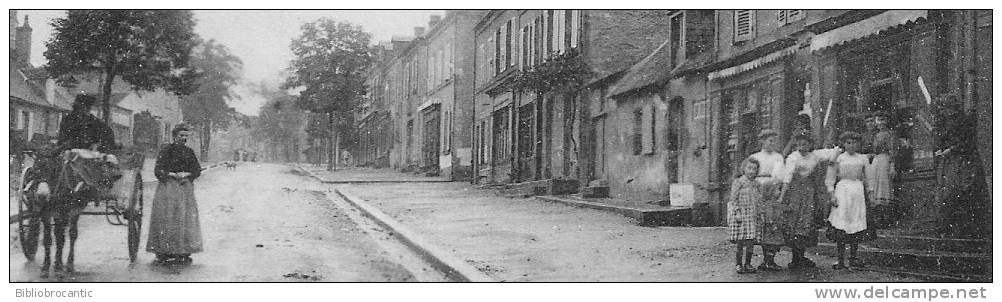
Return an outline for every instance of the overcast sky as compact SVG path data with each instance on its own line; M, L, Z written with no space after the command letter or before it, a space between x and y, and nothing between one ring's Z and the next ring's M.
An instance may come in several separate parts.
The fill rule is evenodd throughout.
M430 15L444 15L444 11L398 10L382 10L376 11L352 10L194 10L196 22L195 33L206 39L214 39L225 45L244 62L244 82L257 83L264 81L275 86L281 81L280 72L287 67L292 57L289 47L290 41L299 34L299 29L302 24L326 17L359 25L365 30L373 34L373 43L383 40L388 40L393 36L411 36L415 26L427 27ZM52 33L49 23L52 19L63 16L66 11L52 10L37 11L29 10L18 11L19 22L23 22L25 15L29 16L29 23L33 30L32 51L32 63L36 66L45 65L44 44L50 37ZM248 91L245 87L235 87L235 91L241 96L239 100L230 104L244 114L255 115L264 100Z

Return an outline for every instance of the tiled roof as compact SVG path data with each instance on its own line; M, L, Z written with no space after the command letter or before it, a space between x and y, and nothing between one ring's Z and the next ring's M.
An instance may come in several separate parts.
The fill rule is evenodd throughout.
M664 83L668 80L675 77L697 69L711 61L713 56L713 52L705 51L698 54L672 69L667 68L671 65L671 54L669 41L665 41L662 45L658 47L655 51L629 69L625 75L610 89L609 96L613 97L653 85Z
M17 69L10 69L9 80L10 97L35 105L47 107L51 107L49 103L45 101L44 90L40 94L37 88L32 85L21 71Z

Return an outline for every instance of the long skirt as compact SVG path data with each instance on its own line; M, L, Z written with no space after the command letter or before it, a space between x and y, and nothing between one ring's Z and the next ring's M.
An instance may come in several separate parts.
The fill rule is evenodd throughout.
M873 206L880 205L887 205L894 201L892 182L892 159L890 155L884 153L874 156L871 164L866 172L868 179L868 185L872 193L870 200Z
M812 177L803 177L796 175L790 183L787 191L782 200L783 209L782 224L782 228L785 235L785 244L794 248L803 248L812 247L817 245L817 226L815 223L815 215L818 210L818 206L817 202L819 193L817 181Z
M759 244L764 245L785 245L785 240L782 228L782 221L783 207L779 199L781 187L781 183L771 178L761 182L762 199L759 208Z
M197 205L195 198L193 184L189 182L182 183L176 180L171 180L158 183L153 203L146 250L151 253L162 254L190 254L202 251L202 240Z
M842 243L856 243L872 239L872 231L868 231L866 197L862 181L844 179L837 183L834 191L834 195L837 203L837 207L832 207L829 215L828 220L832 228L828 231L827 236L831 240Z

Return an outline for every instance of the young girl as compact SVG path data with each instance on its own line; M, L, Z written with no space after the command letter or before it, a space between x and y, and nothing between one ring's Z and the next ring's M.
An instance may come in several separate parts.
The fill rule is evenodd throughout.
M742 176L734 180L731 189L731 196L727 204L728 212L727 218L728 228L728 235L731 242L737 244L736 259L736 269L738 274L754 273L755 269L751 265L752 253L756 242L759 237L760 228L758 218L757 205L761 200L762 196L759 183L754 179L758 174L760 164L755 158L749 158L742 162ZM742 263L742 253L745 257Z
M866 155L857 153L860 143L860 135L852 131L841 134L840 140L843 144L845 152L839 155L833 164L835 179L829 179L826 183L833 199L828 220L832 227L827 234L828 238L837 243L838 262L833 266L834 270L844 269L849 266L856 267L865 266L857 259L858 242L870 240L867 230L867 207L865 183L868 159ZM845 257L845 245L849 245L850 255L848 266ZM832 188L829 184L836 184Z

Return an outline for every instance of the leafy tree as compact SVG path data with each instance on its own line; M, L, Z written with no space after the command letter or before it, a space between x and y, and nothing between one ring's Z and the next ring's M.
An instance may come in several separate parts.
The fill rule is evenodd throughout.
M291 48L295 56L290 67L291 74L283 86L287 88L302 88L298 101L299 106L308 111L327 114L327 126L334 137L328 141L328 170L334 170L335 155L341 146L330 146L340 142L355 127L350 115L359 105L361 97L366 93L365 72L372 60L369 44L371 35L358 26L325 18L303 25L301 35L292 41Z
M79 82L75 77L83 74L98 73L103 76L102 99L102 111L105 122L110 123L110 105L109 100L115 79L120 78L137 90L152 91L159 88L181 95L190 94L195 74L186 68L191 50L195 43L193 31L194 23L191 12L183 10L70 10L65 17L55 19L51 23L55 35L47 43L44 55L49 62L44 67L60 85L70 86Z
M280 161L296 161L299 157L299 138L304 134L298 130L303 129L308 119L305 111L299 108L296 97L288 94L283 90L274 90L262 84L257 89L256 93L266 98L266 102L261 108L257 117L253 123L251 133L255 140L266 143L268 152L271 158Z
M227 101L235 97L229 88L238 84L240 72L242 68L242 61L230 52L227 47L211 39L207 41L199 41L193 51L189 67L199 76L195 80L195 89L191 94L182 98L181 107L185 121L201 130L201 150L202 158L207 158L210 148L212 131L216 128L225 129L236 116L235 110L227 104Z

